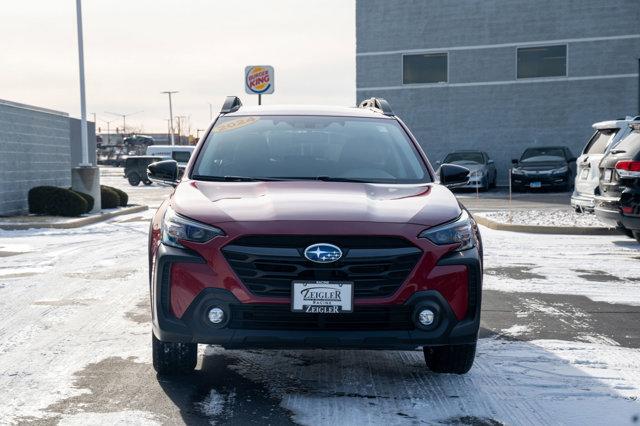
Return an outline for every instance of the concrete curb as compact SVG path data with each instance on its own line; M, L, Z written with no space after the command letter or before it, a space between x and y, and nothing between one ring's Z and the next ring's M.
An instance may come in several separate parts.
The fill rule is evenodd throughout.
M5 230L20 230L40 228L61 229L67 229L76 228L104 221L114 217L140 212L148 210L148 206L144 205L134 205L116 211L103 213L75 219L69 219L68 221L55 223L40 222L24 223L0 223L0 229Z
M599 227L572 227L550 226L520 225L522 224L509 224L495 221L479 215L473 215L474 218L478 224L485 226L491 229L506 231L539 234L576 235L622 235L620 232L613 228Z

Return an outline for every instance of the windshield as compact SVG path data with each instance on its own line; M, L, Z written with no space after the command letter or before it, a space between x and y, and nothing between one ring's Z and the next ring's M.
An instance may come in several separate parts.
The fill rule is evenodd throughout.
M562 148L531 148L526 150L522 156L521 161L524 162L549 161L554 161L565 160L564 152Z
M447 155L443 162L446 163L469 163L484 164L484 157L482 153L478 152L461 152L457 153L451 153Z
M430 176L420 156L402 128L395 120L346 117L304 116L247 116L243 117L221 117L209 135L196 162L191 178L201 180L267 180L274 179L297 180L335 180L389 183L409 183L430 182Z

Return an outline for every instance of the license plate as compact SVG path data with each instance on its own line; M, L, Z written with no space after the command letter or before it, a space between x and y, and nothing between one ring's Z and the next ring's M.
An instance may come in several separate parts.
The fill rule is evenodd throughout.
M612 180L613 169L605 169L604 174L604 181L606 181L608 182Z
M530 184L530 188L541 188L542 186L541 182L531 182Z
M315 313L348 313L353 311L353 282L319 281L300 281L292 283L292 311L296 312Z
M589 173L589 169L585 168L581 170L580 178L583 179L587 179Z

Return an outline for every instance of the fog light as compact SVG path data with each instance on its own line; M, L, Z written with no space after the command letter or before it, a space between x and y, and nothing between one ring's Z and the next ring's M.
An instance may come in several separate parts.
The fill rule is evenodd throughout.
M422 325L427 326L432 325L435 319L435 314L432 310L428 309L424 309L419 313L418 318L418 320Z
M215 324L219 324L223 322L224 320L224 312L221 308L217 307L214 307L209 310L208 314L208 318L211 323Z

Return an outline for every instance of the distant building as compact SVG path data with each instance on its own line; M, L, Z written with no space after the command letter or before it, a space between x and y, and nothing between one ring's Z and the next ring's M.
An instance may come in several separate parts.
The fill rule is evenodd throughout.
M517 158L526 146L552 144L568 145L576 156L592 131L592 122L638 114L638 59L640 55L640 6L637 0L356 0L357 66L357 100L375 96L386 98L394 109L407 123L434 162L453 149L479 149L487 151L496 161L500 183L507 182L511 158Z
M9 101L0 100L0 216L23 214L28 212L27 194L32 187L44 185L66 187L71 186L71 168L80 165L81 158L80 120L69 117L67 113ZM89 145L89 158L95 165L95 124L88 121Z

